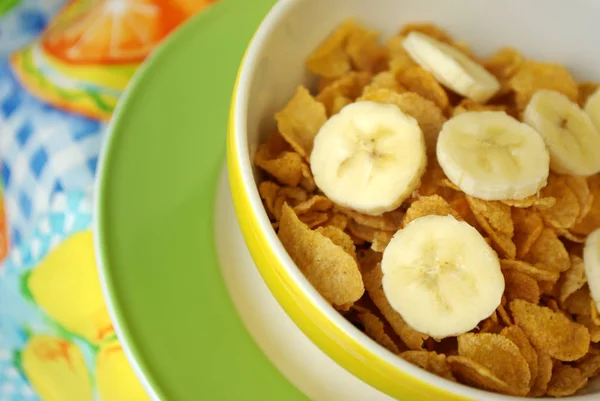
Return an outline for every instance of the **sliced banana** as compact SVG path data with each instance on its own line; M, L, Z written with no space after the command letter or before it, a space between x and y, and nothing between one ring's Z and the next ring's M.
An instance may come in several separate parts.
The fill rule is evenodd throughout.
M592 297L596 303L597 310L600 311L600 229L597 229L588 236L586 240L583 253L585 270L588 284Z
M484 103L496 94L500 90L500 85L497 79L482 66L458 50L427 35L417 32L412 32L403 40L403 45L413 60L426 70L432 73L438 82L455 92L477 102Z
M547 90L539 90L534 94L524 112L523 117L524 122L536 129L542 136L550 153L550 168L557 173L584 176L588 176L600 172L600 158L598 154L600 147L600 131L596 128L589 115L567 97L559 92Z
M382 284L386 297L392 308L396 310L413 329L439 339L458 335L469 331L476 327L480 321L490 316L500 304L505 285L498 258L496 254L477 230L465 222L458 221L453 216L439 216L431 215L416 219L396 233L384 252L381 266L383 274Z
M541 136L531 127L518 121L503 112L486 111L462 113L446 122L439 135L437 146L437 157L440 165L449 179L464 192L471 196L486 200L514 200L523 199L535 194L546 185L549 172L549 156Z
M339 205L370 215L377 215L396 209L417 187L426 167L426 156L424 137L416 120L405 114L395 105L377 103L369 101L360 101L344 107L340 113L330 118L322 127L316 136L310 160L311 168L317 186L333 201Z
M598 89L588 98L584 107L584 111L590 116L597 130L600 130L600 89Z

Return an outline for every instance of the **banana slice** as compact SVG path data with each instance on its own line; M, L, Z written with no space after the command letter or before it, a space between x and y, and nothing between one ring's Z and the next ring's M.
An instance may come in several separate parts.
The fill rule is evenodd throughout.
M600 132L594 125L590 116L575 103L559 92L547 90L539 90L534 94L524 112L523 117L524 122L536 129L542 136L550 152L550 168L557 173L584 176L592 175L600 172L600 158L598 154L600 147ZM593 108L593 101L589 108Z
M396 310L413 329L437 339L458 335L469 331L476 327L480 321L490 316L500 304L505 285L498 258L496 254L477 230L465 222L458 221L453 216L437 216L431 215L415 219L403 229L397 232L385 250L381 264L383 275L382 283L385 294L392 308Z
M451 46L419 32L412 32L403 40L403 46L413 60L426 70L432 73L438 82L455 92L477 102L484 103L492 97L499 91L500 85L497 79L483 67L467 56Z
M588 284L592 297L596 303L596 307L600 312L600 229L597 229L588 236L586 240L583 253L585 270Z
M370 215L378 215L395 209L415 190L426 167L426 158L424 137L416 120L405 114L395 105L361 101L347 106L325 123L316 136L310 162L316 184L329 198L339 205Z
M535 194L546 185L549 172L549 156L541 136L529 126L520 122L503 112L485 111L463 113L447 121L440 132L437 145L437 155L439 163L447 177L466 194L485 200L493 200L522 199Z
M598 89L588 98L585 105L584 110L591 118L597 130L600 130L600 89Z

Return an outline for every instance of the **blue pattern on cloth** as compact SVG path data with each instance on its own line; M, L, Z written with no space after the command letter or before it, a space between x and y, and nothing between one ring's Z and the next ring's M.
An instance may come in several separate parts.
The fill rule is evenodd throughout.
M38 399L25 378L15 357L27 342L30 333L65 337L65 331L44 313L33 301L24 297L19 290L27 272L37 265L49 251L73 234L89 228L92 220L92 206L89 193L72 191L68 193L58 193L53 197L48 213L39 218L31 236L19 246L12 249L0 273L0 346L0 401L29 401ZM70 340L82 351L89 369L94 366L95 351L90 344L71 336Z
M31 96L16 79L8 65L8 54L37 37L54 14L65 4L67 0L22 0L16 7L0 17L0 163L5 211L9 219L11 251L0 267L0 401L38 401L39 399L26 379L18 361L19 352L27 342L30 333L66 337L82 351L87 368L91 372L95 362L95 352L93 345L69 335L31 300L24 296L21 289L25 274L42 261L49 251L73 234L90 228L92 219L92 191L97 162L102 143L105 124L85 117L61 111Z

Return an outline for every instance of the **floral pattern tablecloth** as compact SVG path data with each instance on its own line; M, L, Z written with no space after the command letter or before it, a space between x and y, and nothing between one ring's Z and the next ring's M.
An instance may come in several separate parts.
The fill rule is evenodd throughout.
M154 48L181 23L216 0L0 0L0 156L2 192L0 208L0 401L85 401L89 400L134 401L148 399L128 364L115 333L102 298L95 261L91 228L94 181L99 153L103 143L108 120L133 73Z

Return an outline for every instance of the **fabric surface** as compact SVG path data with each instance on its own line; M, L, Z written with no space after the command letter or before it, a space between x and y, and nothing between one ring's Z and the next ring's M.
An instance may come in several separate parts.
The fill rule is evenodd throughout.
M127 400L134 401L148 399L126 360L109 318L101 293L94 256L91 228L96 169L109 118L133 73L153 49L179 25L195 13L211 4L215 0L0 0L0 161L2 189L0 209L0 401L40 400L45 401Z

